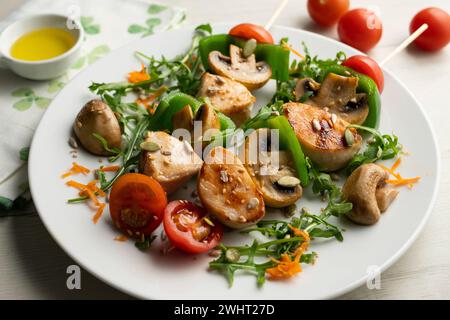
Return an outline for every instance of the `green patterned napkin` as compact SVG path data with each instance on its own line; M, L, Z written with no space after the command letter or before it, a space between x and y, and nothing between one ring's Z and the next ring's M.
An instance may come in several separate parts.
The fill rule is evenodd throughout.
M174 28L181 24L184 20L186 15L183 9L171 7L147 1L99 0L31 0L18 9L5 20L0 23L0 31L13 21L32 14L43 13L60 13L79 20L86 34L82 55L62 77L49 81L34 81L23 79L6 70L0 69L0 211L20 206L23 202L20 196L26 193L28 189L27 178L27 164L28 150L35 128L52 99L65 84L77 73L116 48L141 37L145 37L159 31Z

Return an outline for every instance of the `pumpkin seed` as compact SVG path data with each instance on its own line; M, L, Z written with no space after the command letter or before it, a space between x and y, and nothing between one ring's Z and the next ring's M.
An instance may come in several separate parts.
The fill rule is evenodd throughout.
M240 254L238 250L234 248L230 248L226 250L225 256L228 261L232 263L235 263L239 261L240 259Z
M348 146L352 146L353 145L355 141L354 140L354 136L350 129L346 128L348 129L345 129L344 135L346 143Z
M282 176L277 182L280 186L288 188L292 188L300 184L300 180L298 178L291 176Z
M146 151L153 152L157 151L161 148L160 147L158 144L151 141L145 141L141 143L140 146L141 149Z
M243 50L243 56L247 58L248 57L252 55L256 49L257 45L257 41L256 40L252 38L252 39L247 40L244 45Z
M208 217L204 217L203 220L209 225L213 227L214 227L214 224Z

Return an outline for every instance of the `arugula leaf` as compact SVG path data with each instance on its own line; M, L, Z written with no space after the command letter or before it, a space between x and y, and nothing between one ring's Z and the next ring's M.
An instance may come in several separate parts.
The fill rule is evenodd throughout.
M398 137L395 135L382 135L379 131L372 128L362 126L358 125L350 125L349 128L354 128L368 132L373 135L373 139L368 142L365 150L361 153L356 154L346 167L345 172L349 175L356 169L361 165L369 163L373 163L379 160L384 160L391 159L397 156L402 150L402 145L398 141Z

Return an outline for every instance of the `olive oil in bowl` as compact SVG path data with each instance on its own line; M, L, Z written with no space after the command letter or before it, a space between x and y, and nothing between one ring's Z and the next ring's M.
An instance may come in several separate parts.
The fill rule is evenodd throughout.
M26 61L38 61L51 59L63 54L71 49L76 44L76 39L72 34L65 30L60 28L41 28L27 33L19 37L13 44L10 51L10 54L13 58Z

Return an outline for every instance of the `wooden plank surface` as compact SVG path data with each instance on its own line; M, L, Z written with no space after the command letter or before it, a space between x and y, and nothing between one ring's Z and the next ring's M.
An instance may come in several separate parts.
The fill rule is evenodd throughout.
M450 188L450 124L450 108L447 103L450 99L450 47L443 51L432 55L422 53L414 49L409 49L402 53L387 65L407 86L424 106L435 128L439 142L442 162L441 183L436 205L430 219L423 232L407 253L381 276L381 288L377 290L369 290L365 285L339 298L346 299L450 299L450 198L447 193ZM85 272L82 273L82 290L68 290L66 286L66 268L74 263L56 244L45 229L37 215L26 216L0 218L0 299L64 299L83 298L87 299L106 298L117 299L130 297L112 288ZM277 5L276 0L167 0L162 2L183 7L188 10L188 23L240 21L251 21L264 24ZM450 0L406 0L374 1L352 0L352 8L359 7L375 6L383 20L384 30L382 41L371 53L374 58L381 59L406 37L410 19L420 9L431 6L438 6L450 12ZM301 28L337 38L335 29L324 30L314 25L309 18L306 11L305 0L291 0L277 22L278 24ZM22 0L8 0L0 6L0 19L19 6Z

